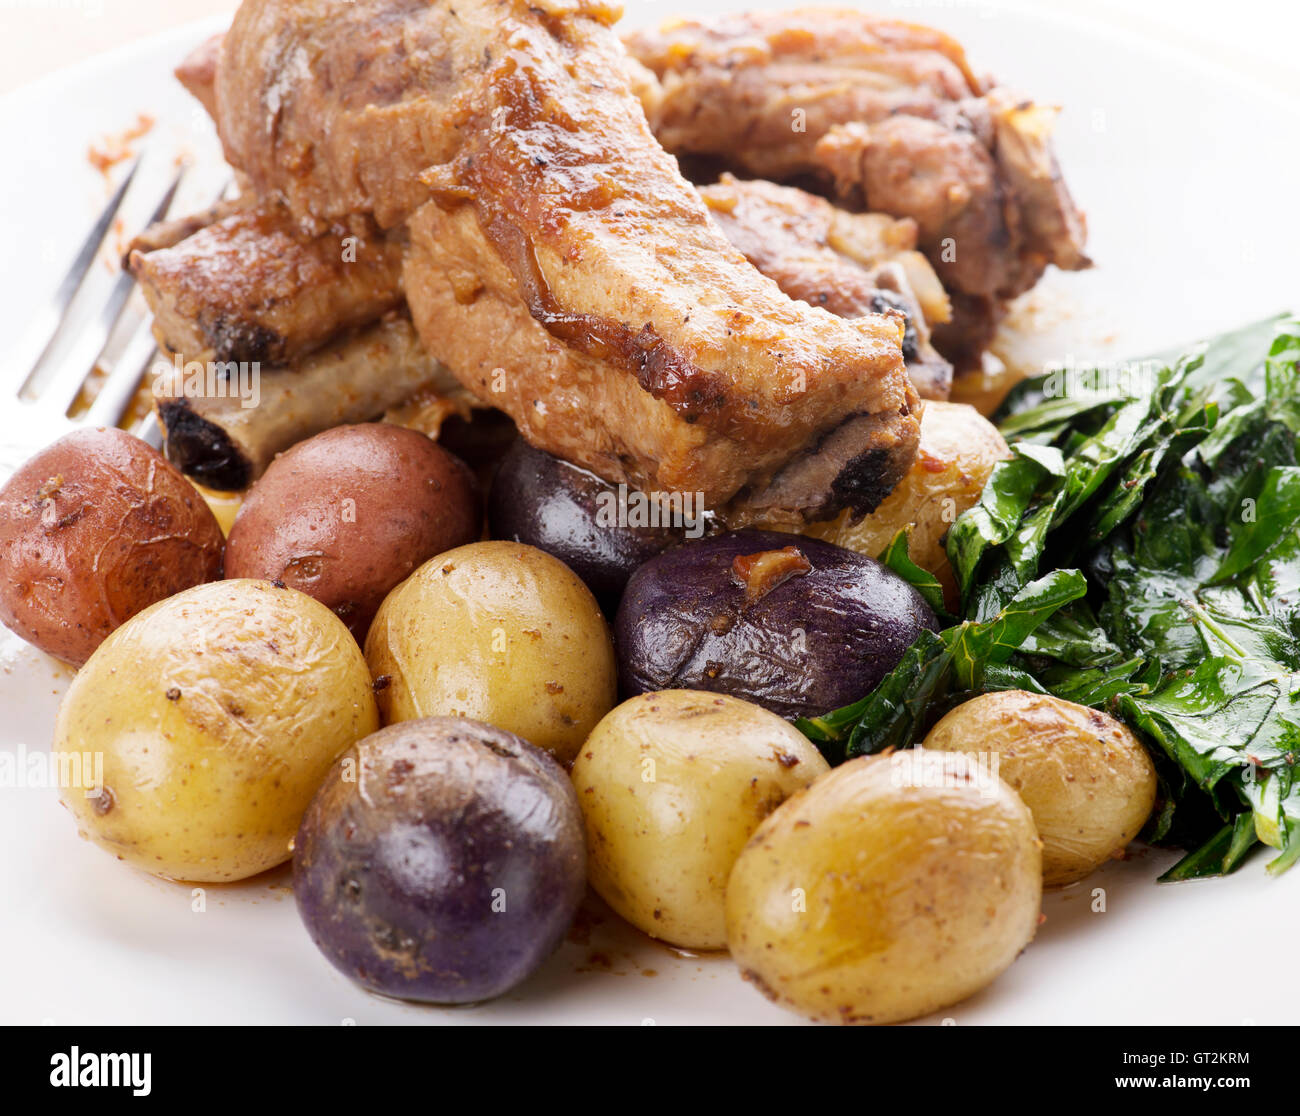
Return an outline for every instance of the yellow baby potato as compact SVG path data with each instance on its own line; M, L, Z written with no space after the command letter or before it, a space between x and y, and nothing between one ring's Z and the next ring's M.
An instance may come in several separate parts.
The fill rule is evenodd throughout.
M72 682L58 714L53 751L102 757L102 786L80 786L63 786L60 796L85 836L127 862L161 877L196 882L226 882L254 875L289 859L290 843L309 802L336 758L356 741L378 728L378 717L363 656L345 626L332 612L303 593L255 580L231 580L200 585L149 607L116 630L94 653Z
M1041 908L1041 859L1032 817L1015 792L964 755L912 752L850 760L783 804L760 826L734 864L726 894L726 925L731 952L747 979L772 1000L820 1022L887 1023L921 1016L965 999L1004 971L1034 936Z
M1059 886L1080 880L1136 838L1153 810L1158 782L1150 757L1130 730L1108 714L1046 695L1015 691L984 694L954 708L936 724L924 741L924 747L943 751L997 753L1000 777L1016 789L1032 813L1043 845L1044 885Z
M726 947L725 888L734 860L758 824L790 795L829 769L810 741L777 715L734 697L685 689L642 694L618 706L599 723L574 762L573 779L587 827L589 878L594 889L623 917L646 933L682 948L712 950Z
M380 709L385 724L429 716L460 716L482 721L518 735L569 764L594 726L616 702L617 677L612 640L604 618L591 592L565 564L538 549L514 542L490 541L461 546L429 560L387 595L366 638L366 657L375 680Z

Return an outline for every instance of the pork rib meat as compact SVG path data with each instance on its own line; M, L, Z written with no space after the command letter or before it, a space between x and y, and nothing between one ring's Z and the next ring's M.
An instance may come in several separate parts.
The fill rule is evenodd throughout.
M307 231L362 213L387 229L406 223L410 239L403 270L407 300L426 348L482 399L507 411L530 441L608 477L654 491L694 491L734 521L823 518L845 507L869 512L907 469L917 444L919 400L903 365L901 316L881 313L847 320L790 298L728 243L697 193L651 133L612 26L619 8L599 0L355 0L245 0L223 45L216 86L217 117L226 152L263 199L281 202Z

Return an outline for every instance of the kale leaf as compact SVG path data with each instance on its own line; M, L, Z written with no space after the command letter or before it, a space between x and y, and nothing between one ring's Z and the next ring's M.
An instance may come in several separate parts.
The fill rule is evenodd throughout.
M934 721L955 702L976 693L1015 687L1039 691L1108 711L1125 720L1152 750L1162 782L1162 803L1147 830L1148 839L1175 841L1191 851L1162 879L1183 879L1229 872L1260 842L1279 851L1268 870L1279 873L1300 857L1300 466L1300 320L1283 317L1226 334L1193 353L1148 360L1120 384L1098 372L1075 382L1055 371L1019 386L999 415L1013 455L995 467L978 504L956 519L945 544L961 596L960 613L941 633L925 633L875 691L852 705L797 724L833 761L918 744ZM916 586L944 619L939 581L910 562L902 533L882 558Z

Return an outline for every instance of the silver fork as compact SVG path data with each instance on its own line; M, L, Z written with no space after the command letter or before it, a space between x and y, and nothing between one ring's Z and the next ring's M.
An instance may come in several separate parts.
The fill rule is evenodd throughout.
M3 408L21 445L11 445L8 437L0 450L0 457L7 458L17 449L19 460L0 460L0 466L14 467L33 451L82 425L113 426L122 420L142 378L157 351L147 315L134 330L113 363L86 414L75 421L67 414L102 356L106 345L123 313L136 281L124 267L117 272L105 298L99 305L83 306L88 297L78 297L134 182L143 157L138 155L94 224L53 296L41 306L3 366ZM149 224L166 218L187 168L180 164L151 212ZM132 432L159 448L163 438L151 413L135 425Z

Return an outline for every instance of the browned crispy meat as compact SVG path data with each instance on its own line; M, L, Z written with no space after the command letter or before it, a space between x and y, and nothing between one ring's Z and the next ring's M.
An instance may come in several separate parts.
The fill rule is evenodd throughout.
M216 118L216 76L224 35L218 34L211 37L190 53L174 71L176 78L189 93L197 99L212 117Z
M229 163L247 173L260 197L283 199L297 218L317 226L360 213L371 213L383 228L397 226L430 197L419 177L426 169L455 157L475 109L475 86L486 82L489 71L504 64L510 48L504 36L491 30L499 6L503 20L516 5L442 0L366 0L345 4L322 0L249 0L241 5L223 42L216 78L217 121ZM576 5L560 0L545 0L537 11L578 7L597 13L609 6L592 0Z
M698 196L651 134L610 27L618 9L598 0L362 0L344 5L321 0L245 0L225 41L217 78L218 122L229 159L248 174L260 197L282 200L301 223L319 226L349 214L370 214L385 228L408 222L411 242L403 269L408 302L426 347L482 399L507 411L531 441L606 476L651 489L702 492L707 505L741 521L758 516L791 521L874 507L908 466L916 446L918 401L902 360L903 324L895 314L845 320L789 298L728 243Z
M244 195L230 200L223 200L204 210L183 217L165 219L149 226L132 238L123 257L123 266L129 267L130 255L135 252L148 253L175 246L192 235L232 214L252 207L256 200L249 195Z
M742 181L725 174L718 183L699 188L701 195L726 236L761 272L774 279L787 294L847 319L878 313L902 315L905 326L903 353L912 382L923 399L947 399L953 367L932 348L928 321L943 322L950 317L949 302L927 259L916 250L916 223L877 214L851 214L816 195L760 180Z
M660 90L643 80L637 85L644 100L659 99L650 115L662 142L670 149L726 154L736 148L752 173L777 180L810 169L810 153L820 138L838 124L899 114L930 115L937 104L955 102L983 91L957 42L939 31L847 9L808 8L782 12L755 11L708 20L672 19L659 30L642 30L624 36L631 55L660 79ZM733 148L723 146L722 137L731 137Z
M917 226L911 219L895 220L883 214L852 214L813 194L756 180L744 183L725 174L722 182L699 190L726 236L758 270L774 279L787 294L842 317L860 317L872 313L904 312L910 331L904 339L904 354L912 380L922 398L947 398L952 368L929 344L931 328L951 320L949 300L927 259L916 250ZM215 103L214 83L221 35L199 47L177 70L191 93L209 108ZM179 222L168 222L146 231L133 246L141 246L146 235L152 242L147 250L168 246L217 219L202 215ZM658 85L655 76L630 56L624 60L633 87L639 94ZM245 258L256 259L260 251L250 242L244 246Z
M643 80L638 85L656 134L669 150L681 154L719 157L746 174L779 180L811 177L846 202L918 222L920 244L950 291L981 298L1008 299L1032 287L1049 262L1067 270L1086 267L1084 220L1064 184L1050 146L1050 111L976 80L959 45L940 32L847 9L806 8L788 12L756 12L708 21L675 21L660 31L634 33L626 39L632 54L661 80L658 87Z
M166 231L153 233L154 251L131 250L127 264L140 283L155 317L155 334L167 348L192 360L243 361L280 365L296 359L338 335L370 323L402 304L400 277L402 247L398 236L383 236L360 220L311 239L300 238L293 220L273 206L236 210L165 247Z
M151 226L134 239L127 257L154 308L160 343L187 359L262 359L250 344L230 345L231 334L266 338L266 327L224 328L216 338L211 322L250 322L252 307L264 320L272 309L282 325L274 346L261 345L260 352L273 359L303 353L327 338L373 321L402 301L398 254L381 241L382 253L361 254L359 275L337 267L337 236L301 240L286 220L248 210L249 200L239 199L200 213ZM946 398L952 369L929 343L931 325L949 320L950 302L927 260L916 250L916 223L876 214L852 214L800 189L724 176L721 182L699 189L713 219L750 262L791 296L847 319L877 313L904 315L903 352L911 379L922 398ZM232 288L231 273L237 264L238 292Z

